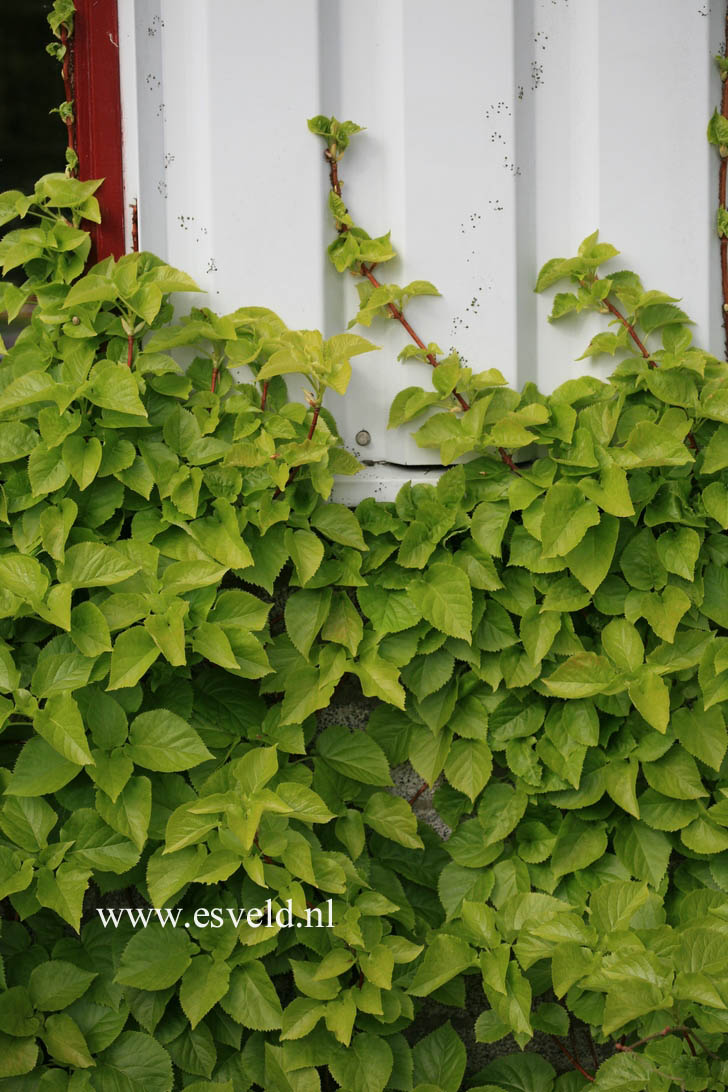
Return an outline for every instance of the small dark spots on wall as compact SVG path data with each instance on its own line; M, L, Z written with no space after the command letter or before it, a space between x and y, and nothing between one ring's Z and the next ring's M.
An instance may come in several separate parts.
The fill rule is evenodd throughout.
M546 48L546 44L549 36L543 32L537 31L535 36L533 40L535 45L545 52Z
M158 30L164 28L165 24L159 15L154 16L150 25L147 29L147 33L149 37L153 37L157 35Z
M191 223L194 222L195 218L194 216L187 216L180 214L177 219L182 230L188 230Z
M504 211L504 207L501 203L500 198L494 198L496 199L489 200L488 203L491 208L491 211L498 212Z
M206 270L206 273L210 273L218 271L218 268L214 258L211 258L208 263Z
M164 156L164 166L166 170L175 160L176 156L170 153L166 153Z
M543 65L539 64L535 59L531 63L531 89L534 91L543 84Z
M697 13L699 16L706 17L711 13L712 9L707 3L703 3L701 7L698 9Z
M166 180L162 179L157 184L157 189L161 196L166 200L168 196L168 189L167 185Z
M151 73L146 75L145 82L146 86L149 91L153 91L161 87L161 82L158 77Z
M485 111L485 118L488 120L492 120L502 115L505 116L511 116L512 111L510 105L502 100L487 107Z
M524 89L523 85L518 85L517 90L517 97L520 102L523 99L524 95Z

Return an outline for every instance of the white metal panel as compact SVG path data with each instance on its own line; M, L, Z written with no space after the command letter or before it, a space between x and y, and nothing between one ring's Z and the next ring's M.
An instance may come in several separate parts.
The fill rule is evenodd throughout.
M339 332L357 308L353 278L337 276L324 253L333 234L326 209L328 179L320 140L307 133L306 117L323 112L367 125L343 159L344 196L356 220L374 235L389 229L402 258L381 268L382 277L401 283L418 277L435 281L443 296L413 301L407 314L426 341L457 347L473 368L498 367L517 388L532 379L545 391L580 373L608 374L611 361L574 363L596 325L571 320L548 326L549 301L532 293L537 268L551 256L573 253L580 239L595 229L622 249L624 264L639 271L646 284L683 296L701 343L721 353L720 308L714 216L717 164L705 140L705 123L721 90L710 59L721 43L720 15L694 0L371 0L119 0L127 197L138 198L140 243L197 276L211 306L226 312L244 304L271 305L290 326ZM356 359L350 394L329 399L349 446L362 428L373 438L360 457L412 465L437 462L436 454L418 449L405 430L386 432L387 409L398 388L429 379L428 366L395 361L407 336L392 322L376 324L370 333L382 351Z

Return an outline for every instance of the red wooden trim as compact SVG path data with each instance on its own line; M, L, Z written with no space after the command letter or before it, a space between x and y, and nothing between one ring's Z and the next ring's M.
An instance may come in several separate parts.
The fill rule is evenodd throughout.
M79 178L83 180L99 178L106 179L97 192L103 223L92 226L93 258L101 260L111 254L119 258L125 251L125 218L122 161L122 140L117 0L76 0L73 43L76 128L76 148L79 158Z

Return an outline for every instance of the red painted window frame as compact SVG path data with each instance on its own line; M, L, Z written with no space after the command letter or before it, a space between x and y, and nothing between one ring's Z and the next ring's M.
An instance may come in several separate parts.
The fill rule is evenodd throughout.
M73 63L76 125L76 148L79 158L79 179L103 178L104 182L97 192L100 205L102 221L100 225L92 225L92 260L101 260L110 255L119 257L126 252L122 146L122 125L119 62L119 44L117 0L76 0L73 42Z

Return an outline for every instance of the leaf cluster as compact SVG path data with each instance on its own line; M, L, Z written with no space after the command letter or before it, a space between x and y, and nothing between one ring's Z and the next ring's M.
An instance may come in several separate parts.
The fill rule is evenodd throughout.
M196 290L189 277L146 252L84 268L94 184L51 176L33 196L1 194L0 207L37 221L13 239L37 303L30 323L0 363L0 897L7 900L0 936L0 1087L15 1090L316 1090L434 1092L578 1092L583 1089L718 1092L728 1084L728 607L728 365L692 345L687 316L664 294L645 291L634 273L597 274L617 251L590 235L574 257L546 263L538 289L567 280L575 291L557 295L552 318L591 309L616 324L590 351L620 354L611 379L574 378L549 395L509 390L498 372L465 369L455 354L432 370L433 391L410 387L395 402L393 425L429 412L416 437L452 463L435 485L406 485L392 503L366 498L354 511L329 500L335 474L356 472L322 399L345 391L353 357L374 347L356 335L290 331L271 310L247 307L223 316L198 307L175 323L169 294ZM532 1050L506 1054L466 1077L468 1042L529 1044L536 1032L566 1038L576 1019L603 1045L622 1040L591 1080L578 1071L560 1075ZM373 701L366 730L316 723L343 681ZM396 771L407 763L432 790L432 806L451 833L443 841L396 789ZM178 913L106 927L93 906L120 890L125 901ZM288 400L284 375L301 373L313 387L308 407ZM434 999L452 1018L423 1036L418 1017ZM59 260L56 231L70 214L79 236ZM314 119L323 136L343 150L332 119ZM315 907L331 910L331 928L308 925ZM472 1029L462 1011L474 994L482 1009ZM239 913L269 903L274 923ZM18 302L4 283L5 310ZM453 409L456 389L469 408Z

